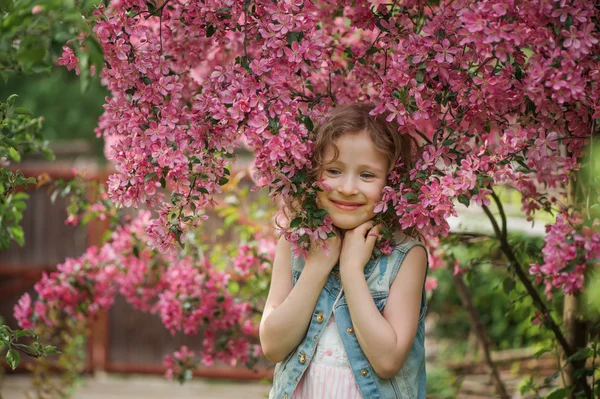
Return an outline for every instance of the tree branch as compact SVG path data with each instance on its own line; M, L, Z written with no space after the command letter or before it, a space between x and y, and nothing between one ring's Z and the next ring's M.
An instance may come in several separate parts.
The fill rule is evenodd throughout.
M533 301L535 307L540 311L544 318L544 324L550 328L559 344L568 357L576 353L568 343L565 337L553 318L539 294L525 273L523 268L507 240L502 234L497 222L493 215L487 206L483 204L482 208L490 220L495 233L500 242L500 248L509 261ZM582 386L587 398L592 398L592 392L584 376L579 378L578 382Z
M506 215L503 208L502 203L500 199L494 191L492 188L492 193L491 195L495 202L501 217L502 223L502 238L503 240L507 240L507 220Z

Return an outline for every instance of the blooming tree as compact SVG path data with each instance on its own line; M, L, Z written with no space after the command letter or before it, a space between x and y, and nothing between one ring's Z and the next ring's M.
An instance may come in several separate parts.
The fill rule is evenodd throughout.
M400 124L399 134L411 134L423 144L418 162L408 173L392 172L377 211L394 217L403 228L416 228L433 242L449 233L448 217L456 214L456 203L480 205L489 217L505 255L567 355L576 353L552 317L507 241L507 220L495 187L508 186L522 195L522 211L530 221L540 211L556 214L556 221L547 226L547 238L540 259L528 269L549 296L558 288L568 294L582 291L588 271L597 266L600 253L598 194L579 177L588 166L582 161L585 147L597 133L600 114L599 9L593 0L475 1L288 0L158 1L118 0L95 11L93 34L103 49L105 64L99 72L77 57L94 41L82 36L66 44L59 63L79 73L98 73L110 92L96 132L106 140L106 154L118 171L108 179L108 196L118 207L147 207L157 213L136 219L135 228L153 255L171 260L159 262L158 270L173 277L168 285L121 292L142 308L153 308L138 293L164 292L154 305L168 327L198 331L193 309L220 305L209 293L216 293L227 277L204 265L177 258L177 247L185 243L186 233L198 226L228 180L235 149L245 145L254 152L254 180L288 204L306 198L307 206L294 213L284 234L304 254L311 239L324 239L333 230L329 217L314 204L315 191L322 189L308 181L313 128L335 104L367 101L374 104L373 115L381 115ZM148 265L142 256L131 257L131 238L113 238L108 246L88 252L76 264L112 264L117 257L132 279ZM227 329L243 318L247 308L230 306L219 328ZM39 283L42 298L46 281L61 282L61 273L71 273L73 264L67 261L55 275ZM103 305L100 294L90 294L90 307ZM107 280L118 269L104 267L98 274ZM189 352L183 348L176 357L189 364ZM188 313L180 298L195 298ZM24 298L20 310L30 317L28 299ZM195 287L183 282L197 278ZM201 277L187 274L201 269ZM131 229L114 234L129 236ZM379 249L390 248L383 239ZM590 387L580 382L587 395ZM498 215L490 210L493 202Z

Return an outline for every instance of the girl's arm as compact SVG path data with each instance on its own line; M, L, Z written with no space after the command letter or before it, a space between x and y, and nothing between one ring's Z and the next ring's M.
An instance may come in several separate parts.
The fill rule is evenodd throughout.
M391 378L401 369L410 350L415 337L418 324L423 283L426 271L427 255L423 247L414 247L409 251L404 259L397 276L391 286L388 299L382 315L375 305L364 277L364 265L358 264L352 264L350 259L347 264L341 265L341 273L342 283L345 293L354 330L359 344L377 375L383 378Z
M268 359L276 363L284 360L287 355L299 345L305 335L317 301L329 274L339 257L341 241L338 236L327 239L330 249L328 254L320 248L314 248L308 256L303 270L296 284L292 289L291 245L282 237L278 241L273 267L272 279L269 293L261 320L259 334L263 352Z

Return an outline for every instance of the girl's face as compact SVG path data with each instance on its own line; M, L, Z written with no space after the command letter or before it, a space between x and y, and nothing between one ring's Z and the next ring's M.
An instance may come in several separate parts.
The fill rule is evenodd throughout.
M352 229L373 218L375 214L373 211L375 206L381 199L382 190L387 183L388 161L387 156L374 146L367 131L356 133L346 134L333 141L339 152L338 158L334 161L333 160L335 154L333 146L326 147L324 154L324 163L319 176L323 181L324 191L317 192L317 200L320 208L327 210L335 226L343 230Z

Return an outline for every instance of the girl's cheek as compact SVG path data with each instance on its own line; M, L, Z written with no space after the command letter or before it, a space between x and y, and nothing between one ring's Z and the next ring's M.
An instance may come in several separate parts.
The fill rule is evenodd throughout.
M332 190L332 186L330 185L330 181L327 179L323 179L320 184L321 188L326 191L330 191Z

